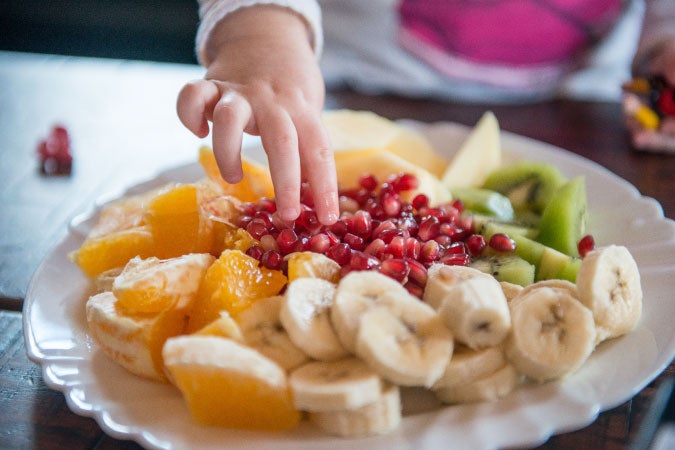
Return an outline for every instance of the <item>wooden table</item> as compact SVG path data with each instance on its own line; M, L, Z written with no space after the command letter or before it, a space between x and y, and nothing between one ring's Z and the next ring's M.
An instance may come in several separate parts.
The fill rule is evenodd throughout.
M148 178L163 168L194 161L199 142L179 124L174 111L176 93L184 81L202 76L201 68L189 66L0 53L0 181L0 371L0 448L73 449L139 448L134 442L116 440L104 434L94 420L70 413L62 394L45 386L39 367L27 359L22 332L21 307L31 275L50 248L66 233L68 222L77 214L87 210L101 195L113 195L128 184ZM456 105L427 100L364 96L347 91L329 92L326 107L371 110L393 119L410 118L428 122L449 120L473 126L487 108L495 112L503 129L562 147L603 165L662 203L666 217L675 218L675 156L644 154L632 150L628 145L618 104L558 101L526 106ZM675 373L673 362L660 376L628 402L603 413L587 428L551 437L541 448L570 449L622 449L635 437L660 381ZM45 177L38 174L34 147L54 123L63 123L72 135L75 170L69 177Z

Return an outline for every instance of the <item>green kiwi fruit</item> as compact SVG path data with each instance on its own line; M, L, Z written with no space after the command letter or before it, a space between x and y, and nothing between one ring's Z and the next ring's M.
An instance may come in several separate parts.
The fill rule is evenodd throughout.
M543 244L571 256L579 256L577 246L580 239L585 235L587 216L587 199L584 177L576 177L566 183L556 191L543 211L538 227L539 231L537 240Z
M472 262L471 266L481 271L492 275L499 281L505 281L523 286L527 286L533 283L535 278L535 266L516 255L494 255L477 258Z
M527 210L540 214L544 209L553 195L567 180L563 174L554 166L546 163L529 161L519 161L496 169L490 173L484 183L482 188L499 192L509 198L513 207L516 211Z
M493 217L503 221L511 221L514 217L514 210L509 199L505 196L495 191L484 189L468 187L454 188L451 191L453 198L461 200L467 210Z

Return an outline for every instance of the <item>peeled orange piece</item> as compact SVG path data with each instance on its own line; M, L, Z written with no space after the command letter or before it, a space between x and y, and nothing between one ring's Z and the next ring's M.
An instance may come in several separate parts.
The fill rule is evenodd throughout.
M232 340L220 337L191 335L173 338L167 341L163 350L164 361L171 380L183 394L193 418L201 424L235 428L274 431L291 429L299 423L301 415L294 407L285 372L281 367L259 353Z
M200 288L187 329L192 332L198 330L219 317L219 313L224 310L236 319L237 314L248 307L257 300L278 294L288 281L281 271L273 270L260 266L259 261L238 250L225 250L221 255L208 269Z
M149 227L145 225L128 229L119 230L105 235L86 239L80 248L68 256L79 266L82 271L90 277L94 277L108 270L125 266L129 260L137 256L144 258L154 255L155 248L153 235Z
M93 296L87 301L86 310L88 329L105 354L112 360L132 373L145 378L164 381L166 380L161 352L165 341L170 338L184 333L191 299L185 296L173 307L156 314L134 315L126 315L116 306L117 300L112 293L108 291Z
M179 257L163 260L154 257L143 259L137 257L131 260L113 282L112 291L117 299L117 306L129 314L157 313L171 307L183 296L195 297L207 268L214 262L214 257L209 254L189 254Z
M192 184L180 184L168 188L157 194L148 204L146 210L146 219L154 238L155 244L155 256L162 258L170 258L189 253L206 253L212 249L214 236L212 222L202 215L198 204L197 187Z
M222 178L212 149L206 146L202 146L199 151L199 161L203 168L208 178L218 183L225 193L233 196L244 202L255 202L262 197L274 198L274 191L271 177L267 168L248 159L242 158L243 179L238 183L232 184L228 183Z
M338 263L324 255L319 253L307 251L295 252L290 254L286 257L288 269L288 278L289 282L299 278L307 277L324 279L331 282L335 283L339 282L341 266Z

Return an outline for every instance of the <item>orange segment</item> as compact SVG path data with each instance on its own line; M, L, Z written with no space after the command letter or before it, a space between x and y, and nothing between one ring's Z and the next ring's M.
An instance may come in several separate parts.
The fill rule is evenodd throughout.
M207 271L199 291L189 323L188 330L196 331L219 317L219 313L224 310L228 311L235 319L237 314L248 307L257 300L278 294L288 281L282 272L261 267L257 260L238 250L225 250Z
M221 177L213 151L210 147L202 146L199 151L199 161L203 168L208 178L218 183L222 188L225 193L236 197L243 202L254 202L263 197L274 198L274 191L269 171L263 166L245 158L242 158L243 179L239 183L233 184L228 183Z
M190 299L184 298L173 308L169 308L157 314L135 315L126 315L116 306L117 300L111 292L104 292L89 298L86 307L88 329L105 354L111 359L132 373L146 378L165 381L164 366L161 352L165 341L171 337L183 334L187 320L190 303Z
M127 314L135 314L156 313L171 307L182 297L186 296L195 297L206 271L215 258L209 254L190 254L170 259L163 260L153 257L145 259L135 258L131 260L113 282L112 291L118 300L117 306Z
M294 408L285 372L275 363L255 351L229 339L213 336L193 336L176 337L167 341L163 350L164 360L171 380L183 394L193 418L201 424L220 426L231 428L275 431L292 429L300 422L301 414Z
M87 238L79 249L70 254L70 258L90 277L94 277L108 270L125 266L129 260L136 256L145 258L153 255L155 250L153 235L148 226L139 226L110 233L106 235L92 238Z
M154 237L156 248L155 256L162 258L174 257L189 253L202 253L209 252L213 246L213 224L200 213L197 197L197 186L190 184L184 184L168 188L161 192L152 199L148 205L146 218Z

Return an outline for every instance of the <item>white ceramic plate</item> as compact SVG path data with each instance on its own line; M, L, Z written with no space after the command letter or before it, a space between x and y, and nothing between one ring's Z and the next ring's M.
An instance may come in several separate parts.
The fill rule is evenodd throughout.
M48 255L34 275L24 306L24 331L29 358L41 364L45 382L52 388L63 392L71 409L78 414L93 417L107 433L117 438L132 439L149 448L168 449L221 448L255 450L384 449L388 450L429 448L482 449L516 446L535 446L554 434L579 429L594 421L598 414L631 398L666 368L675 354L675 303L671 300L675 285L675 222L664 218L661 207L652 199L642 197L633 186L596 164L563 150L504 132L503 145L507 158L549 161L560 168L567 176L583 175L587 178L590 212L590 229L599 245L613 243L626 245L638 261L644 290L644 312L638 327L626 336L600 345L580 371L560 382L524 386L499 402L465 406L439 407L419 391L404 392L405 417L400 427L388 435L356 440L339 439L327 436L306 424L289 433L262 433L204 427L194 424L177 390L168 385L146 381L128 373L105 357L87 332L84 305L89 288L87 280L67 258L67 254L79 246L95 217L95 210L74 222L68 234ZM448 123L425 126L413 124L422 128L439 149L456 149L466 133L468 128ZM193 181L202 175L196 163L162 173L149 182L132 188L134 193L168 181Z

